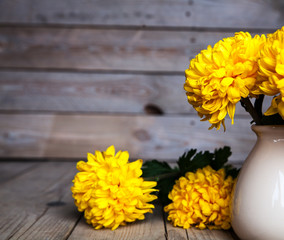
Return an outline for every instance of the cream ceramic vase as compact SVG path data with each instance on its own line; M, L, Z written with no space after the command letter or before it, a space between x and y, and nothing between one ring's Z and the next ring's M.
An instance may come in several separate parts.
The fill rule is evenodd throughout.
M284 126L259 126L253 125L252 130L257 134L257 141L245 162L238 177L237 183L235 187L232 208L232 227L241 240L284 240Z

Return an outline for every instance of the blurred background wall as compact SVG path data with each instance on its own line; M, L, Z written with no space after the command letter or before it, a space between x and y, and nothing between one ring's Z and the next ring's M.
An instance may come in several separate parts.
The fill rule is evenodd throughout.
M156 159L174 162L186 149L211 150L226 145L231 146L233 153L231 160L236 163L244 160L252 147L256 138L250 129L250 116L238 107L234 126L226 119L227 131L207 130L210 124L206 122L201 122L195 111L187 102L183 88L184 78L184 70L189 66L189 60L206 47L225 37L231 36L237 31L249 31L252 35L273 32L284 24L284 0L174 0L170 1L160 0L80 0L0 0L0 158L7 159L85 159L87 152L92 152L96 149L103 150L108 146L114 144L117 149L128 150L132 159Z

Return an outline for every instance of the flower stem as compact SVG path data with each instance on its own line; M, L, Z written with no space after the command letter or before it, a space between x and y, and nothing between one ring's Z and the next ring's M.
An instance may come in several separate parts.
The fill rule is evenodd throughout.
M258 113L256 109L253 106L249 98L248 97L246 98L241 98L241 101L242 105L251 116L256 125L261 125L261 118Z
M254 105L254 109L255 108L258 115L258 116L262 118L263 114L262 113L262 106L264 98L264 96L262 93L260 96L259 94L255 101Z

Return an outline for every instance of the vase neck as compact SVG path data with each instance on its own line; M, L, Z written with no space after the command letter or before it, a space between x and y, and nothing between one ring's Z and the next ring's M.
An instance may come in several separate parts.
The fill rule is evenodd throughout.
M273 139L277 140L284 141L284 125L254 125L251 127L253 131L254 131L258 138L262 138Z

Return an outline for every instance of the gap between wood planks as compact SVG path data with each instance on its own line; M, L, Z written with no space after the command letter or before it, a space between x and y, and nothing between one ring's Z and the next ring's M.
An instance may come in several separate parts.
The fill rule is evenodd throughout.
M70 236L71 236L75 229L78 225L80 221L84 218L84 215L83 212L77 220L70 232L67 234L66 239L67 240L68 240Z
M129 75L127 74L140 75L153 75L158 76L162 75L173 76L180 76L184 77L184 71L166 71L168 72L163 71L153 70L149 71L145 70L138 70L132 69L134 70L114 69L116 68L110 69L80 69L72 67L68 68L63 68L41 67L36 68L32 67L19 67L15 66L15 67L0 66L0 74L5 71L16 72L28 72L35 73L39 72L54 73L71 73L102 74L122 74Z
M169 31L178 32L182 31L201 32L236 32L241 31L260 34L264 34L268 32L274 32L278 28L272 28L266 27L268 28L258 27L244 27L246 28L240 27L197 27L191 26L193 27L181 26L163 26L135 25L137 26L129 25L114 25L92 24L80 24L76 23L72 24L48 23L25 23L17 22L19 23L0 22L0 28L6 28L4 27L15 28L19 27L24 28L51 28L82 29L95 29L102 30L100 29L109 30L136 30L159 31Z

